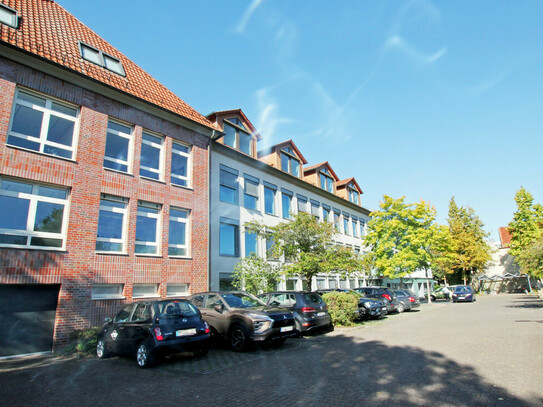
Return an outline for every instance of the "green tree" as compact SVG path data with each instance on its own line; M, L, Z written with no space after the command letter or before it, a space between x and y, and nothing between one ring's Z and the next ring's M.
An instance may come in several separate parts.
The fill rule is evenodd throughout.
M275 290L276 286L279 281L281 272L280 267L267 262L256 254L252 253L249 257L245 257L238 262L234 268L233 275L234 280L232 284L238 289L243 290L256 295L261 293Z
M272 254L274 258L283 257L289 261L282 266L282 272L287 275L294 275L298 276L307 282L308 290L312 290L312 278L320 274L339 273L343 278L362 269L361 261L354 252L344 247L333 246L332 243L335 232L333 225L329 222L320 222L308 213L301 212L292 216L292 218L275 226L267 226L257 221L249 222L244 226L253 229L256 233L273 241Z
M516 260L519 265L522 272L529 274L537 278L543 278L543 238L540 238L533 241L532 243L525 247L523 251L518 255L517 254Z
M475 212L471 207L461 207L456 204L454 197L452 197L449 203L448 221L450 233L452 240L452 260L449 265L450 270L458 274L465 284L472 278L475 272L483 270L491 259L492 249L486 242L485 239L489 234L482 229L484 225Z

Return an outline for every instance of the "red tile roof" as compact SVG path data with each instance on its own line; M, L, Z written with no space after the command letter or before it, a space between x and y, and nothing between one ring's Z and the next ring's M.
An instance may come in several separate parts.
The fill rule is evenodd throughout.
M511 235L507 227L500 227L499 229L499 233L501 245L502 248L508 248L510 245L511 239Z
M327 160L326 162L322 162L318 164L311 166L307 167L303 169L304 175L311 172L315 171L323 167L327 167L330 172L330 173L336 182L339 181L339 178L334 171L328 162Z
M247 117L241 109L233 109L229 110L214 112L211 113L206 116L211 122L216 123L218 117L227 118L233 116L237 116L241 118L249 127L249 131L257 137L257 140L261 140L262 138L260 134L255 127Z
M53 1L45 0L0 0L3 4L17 11L20 19L19 27L15 29L0 23L0 41L73 71L91 78L118 90L128 94L212 129L216 128L212 123L151 76L59 5ZM79 48L79 41L86 43L120 60L126 73L125 77L116 74L102 67L82 59Z
M336 187L339 188L343 187L352 182L360 194L364 193L363 192L354 177L352 177L347 179L339 181L336 183Z

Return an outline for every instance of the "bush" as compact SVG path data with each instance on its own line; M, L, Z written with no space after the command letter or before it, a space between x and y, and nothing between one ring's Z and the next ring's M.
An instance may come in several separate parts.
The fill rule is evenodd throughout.
M327 304L330 315L334 326L350 326L354 325L354 321L358 314L358 298L355 294L347 292L338 292L334 291L321 295Z
M97 337L102 327L97 327L93 328L73 331L70 336L70 341L67 347L66 346L66 351L70 353L77 353L87 355L94 355L96 351Z

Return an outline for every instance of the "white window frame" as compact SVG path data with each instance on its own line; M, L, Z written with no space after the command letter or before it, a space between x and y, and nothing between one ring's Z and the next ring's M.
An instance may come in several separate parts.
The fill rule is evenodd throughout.
M156 298L160 297L158 289L159 284L145 284L135 283L133 284L132 293L132 298ZM136 296L136 287L139 288L150 288L154 292L152 293L148 293L142 292L140 295L139 292Z
M185 245L174 244L170 243L169 236L168 237L168 256L171 257L185 258L190 257L190 250L189 252L190 244L190 239L191 235L190 230L190 219L191 213L189 209L180 208L176 207L170 207L169 222L176 222L185 224ZM185 255L170 254L169 250L170 248L185 249ZM186 213L186 217L172 216L172 210L174 210Z
M11 114L9 130L6 144L13 147L39 153L58 158L70 160L75 160L76 147L78 143L79 129L80 111L79 107L46 95L17 88ZM23 106L38 111L42 112L42 121L39 139L34 137L20 133L14 132L12 128L16 110L18 105ZM48 133L51 116L55 116L74 123L74 129L72 137L72 145L70 146L47 140ZM25 140L39 144L39 150L19 146L15 144L10 144L8 140L12 137ZM71 157L64 157L60 155L51 154L44 151L46 146L56 147L71 152ZM21 93L44 100L46 106L40 106L19 98ZM52 109L53 103L57 104L76 111L76 117L65 114Z
M155 241L137 241L138 229L136 224L136 234L135 251L135 255L140 256L158 256L162 253L160 252L161 230L161 221L162 205L155 203L138 200L137 214L137 218L149 218L155 220ZM153 252L138 252L137 249L138 246L151 247L155 248L154 254ZM142 210L140 212L140 208L144 208L156 211L156 213L146 212Z
M134 149L134 136L133 138L134 129L131 125L115 120L109 119L106 137L106 149L107 147L107 141L108 133L110 133L114 136L120 137L128 140L127 160L125 161L111 157L106 156L106 151L104 151L104 166L107 170L116 171L122 173L132 174L133 151ZM127 127L131 130L129 134L118 131L109 127L109 123L114 123L121 126ZM127 170L125 171L119 169L111 168L105 166L105 161L112 162L118 164L127 166Z
M164 142L165 140L163 136L147 131L142 131L142 148L140 152L140 177L153 180L164 181ZM159 150L159 168L157 169L150 167L145 166L141 164L141 157L143 154L143 145L149 146L152 148ZM157 178L141 175L141 169L157 174ZM145 140L145 135L158 138L162 141L160 144L149 140Z
M190 284L188 283L168 283L167 286L167 292L166 296L169 297L179 297L188 296L189 294L189 290Z
M121 243L121 251L96 250L97 253L114 254L126 254L126 249L127 243L126 243L128 219L128 206L129 202L128 198L119 197L106 194L101 194L100 201L100 205L99 210L107 211L117 213L123 213L122 237L120 239L114 238L110 238L96 237L96 242ZM124 208L119 208L111 206L104 205L102 201L110 201L124 204ZM100 226L100 215L98 218L98 229Z
M170 169L170 183L176 186L187 188L191 188L192 174L192 146L181 142L173 141L172 144L172 163L173 161L173 155L176 154L187 159L187 175L183 176L178 174L174 174L172 169ZM174 149L174 145L177 145L187 149L187 152L176 150ZM177 183L173 181L175 179L184 181L186 185L182 185L181 183Z
M92 300L115 299L125 299L123 292L124 284L97 284L92 286L92 293L91 298ZM101 293L99 292L101 288L108 288L112 290L105 290L108 291L112 291L112 293Z
M0 177L0 196L5 196L28 200L29 204L27 217L26 230L20 230L4 228L0 228L0 234L5 234L15 236L22 236L26 237L26 245L4 243L0 243L0 247L27 248L42 250L47 250L64 251L66 246L68 216L69 210L69 199L70 195L68 189L50 185L21 181L17 179L13 179ZM36 218L37 207L39 202L43 202L64 205L61 232L59 233L33 231ZM9 191L1 189L1 185L3 181L14 182L27 185L33 189L30 193L23 192ZM65 199L49 197L38 195L40 187L50 188L65 191L67 195ZM63 241L60 247L48 246L40 246L31 244L33 237L40 238L58 239Z

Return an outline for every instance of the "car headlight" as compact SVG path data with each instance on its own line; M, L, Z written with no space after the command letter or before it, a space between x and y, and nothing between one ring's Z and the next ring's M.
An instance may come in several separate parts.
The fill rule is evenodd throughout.
M370 303L366 303L368 302L364 303L364 306L368 309L372 308L371 307Z

